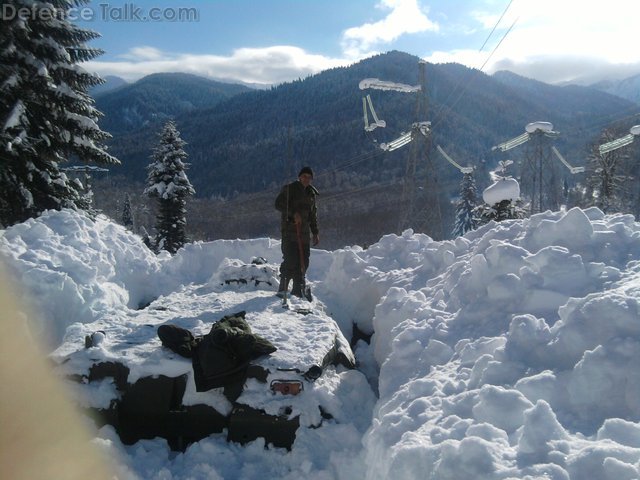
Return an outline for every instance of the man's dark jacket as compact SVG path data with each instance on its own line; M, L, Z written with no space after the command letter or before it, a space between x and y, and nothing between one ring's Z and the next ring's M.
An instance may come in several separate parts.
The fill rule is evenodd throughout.
M283 239L296 239L296 228L294 220L294 214L299 213L302 220L301 228L302 238L305 243L309 243L310 234L316 235L319 233L317 215L316 196L318 196L318 191L310 184L307 188L299 181L295 181L283 187L275 201L275 208L281 212L281 230Z

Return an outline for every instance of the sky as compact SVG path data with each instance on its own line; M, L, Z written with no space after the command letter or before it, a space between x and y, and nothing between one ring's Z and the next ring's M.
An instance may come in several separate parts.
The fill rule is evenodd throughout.
M302 78L332 67L348 65L377 53L400 50L437 63L456 62L491 73L503 69L550 83L591 83L606 78L624 78L640 73L640 52L632 41L636 33L640 2L629 0L610 0L606 2L591 0L373 0L254 0L100 1L75 11L78 23L103 35L90 46L102 48L106 53L90 64L89 69L101 75L117 75L131 81L151 73L167 71L183 71L218 79L256 84L271 85Z

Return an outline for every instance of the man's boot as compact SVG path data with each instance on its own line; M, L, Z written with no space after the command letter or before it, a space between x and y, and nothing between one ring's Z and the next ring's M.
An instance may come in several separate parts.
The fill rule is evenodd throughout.
M275 295L280 298L284 298L285 295L287 290L288 290L289 286L290 279L283 276L281 276L277 294Z
M293 280L293 287L291 293L292 296L294 296L302 298L304 294L302 286L302 279L299 277L295 277Z

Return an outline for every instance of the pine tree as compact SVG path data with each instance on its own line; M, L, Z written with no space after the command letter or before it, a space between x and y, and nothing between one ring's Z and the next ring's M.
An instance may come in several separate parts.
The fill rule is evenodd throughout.
M477 193L475 181L472 173L464 173L460 188L460 199L456 206L455 222L452 234L454 238L463 235L467 232L476 228L476 220L473 213L474 208L477 206Z
M506 168L514 163L510 160L498 161L499 166L496 170L489 173L494 183L488 187L483 192L483 198L485 203L476 207L473 211L477 226L483 225L491 221L499 222L505 220L526 218L527 214L521 205L519 183L506 173Z
M486 204L476 207L473 213L477 223L477 227L483 225L491 221L499 222L505 220L527 218L527 213L521 206L519 201L515 202L515 203L510 200L503 200L490 207Z
M106 164L119 163L107 153L102 143L110 135L100 130L96 122L101 114L94 107L87 89L103 81L81 69L78 64L92 59L101 54L101 50L86 48L85 43L99 36L97 33L77 27L68 20L68 12L75 6L86 3L82 0L50 0L43 2L32 0L2 0L3 16L0 23L0 222L4 227L38 215L45 209L58 209L63 207L84 208L86 201L82 194L82 184L77 180L71 180L59 169L59 164L68 160L72 156L83 162Z
M596 146L589 157L587 183L590 196L588 203L599 208L605 213L621 212L627 210L624 200L628 189L627 180L632 177L624 175L625 165L628 161L628 156L623 149L614 150L604 154L600 154ZM617 136L612 132L607 130L601 134L601 144L614 140Z
M132 213L129 193L125 193L123 208L122 215L122 223L127 229L132 230L134 225Z
M174 254L186 241L186 198L194 194L195 192L185 172L187 165L184 161L188 156L183 148L186 143L182 140L174 122L169 120L165 125L160 135L160 140L151 157L153 161L148 166L147 186L144 192L148 196L157 198L159 203L159 210L156 219L156 247L158 251L163 249Z
M143 225L140 229L140 235L142 238L143 243L150 249L154 249L153 243L151 239L151 237L144 226Z

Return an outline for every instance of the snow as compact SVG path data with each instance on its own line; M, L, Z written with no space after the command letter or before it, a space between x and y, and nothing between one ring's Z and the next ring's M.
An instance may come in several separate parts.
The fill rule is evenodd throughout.
M518 182L513 178L507 177L505 178L500 178L483 191L483 199L486 204L492 206L506 200L514 201L520 198L520 190Z
M630 133L635 136L640 135L640 125L635 125L630 128Z
M350 247L334 251L313 250L308 278L316 299L312 316L283 312L274 296L276 272L281 256L279 242L269 238L190 243L173 255L153 255L138 237L100 215L94 220L72 211L51 212L3 231L0 246L10 278L22 288L24 298L40 313L28 319L31 331L46 339L53 359L70 356L73 362L87 361L80 357L129 358L133 376L189 371L189 361L168 355L145 326L173 322L200 334L230 309L246 306L248 320L279 345L278 357L263 361L287 361L286 338L294 339L305 361L314 362L315 340L336 335L345 341L351 337L354 323L372 338L370 346L360 340L353 351L360 364L358 370L331 367L293 407L304 416L300 424L317 425L307 402L321 398L335 417L318 428L300 427L291 451L267 447L261 438L244 446L226 442L225 435L214 435L193 444L183 453L171 452L164 439L145 440L123 446L112 427L93 428L93 447L111 456L118 479L286 478L341 479L576 479L615 480L640 478L640 225L630 215L606 215L594 208L541 213L526 219L491 223L454 240L441 241L407 230L401 235L388 235L367 249ZM113 384L105 381L90 389L75 387L71 395L82 405L102 405L117 395ZM279 408L278 397L266 397L248 382L247 401L273 412ZM230 407L219 393L190 391L192 403L206 402L221 410ZM78 343L91 332L96 336L95 347L83 350ZM135 346L118 342L133 332L143 341ZM253 284L225 283L232 276L253 279ZM264 257L266 264L250 264L254 257Z
M545 133L553 132L553 124L549 122L538 121L530 123L525 126L525 131L528 133L534 133L539 130Z
M5 131L20 125L22 121L21 117L25 114L25 109L24 104L19 99L15 104L12 110L7 119L3 128Z
M359 87L361 90L368 89L368 88L386 91L395 91L405 93L414 93L420 91L421 89L420 85L413 86L394 82L381 80L376 78L367 78L359 81Z

